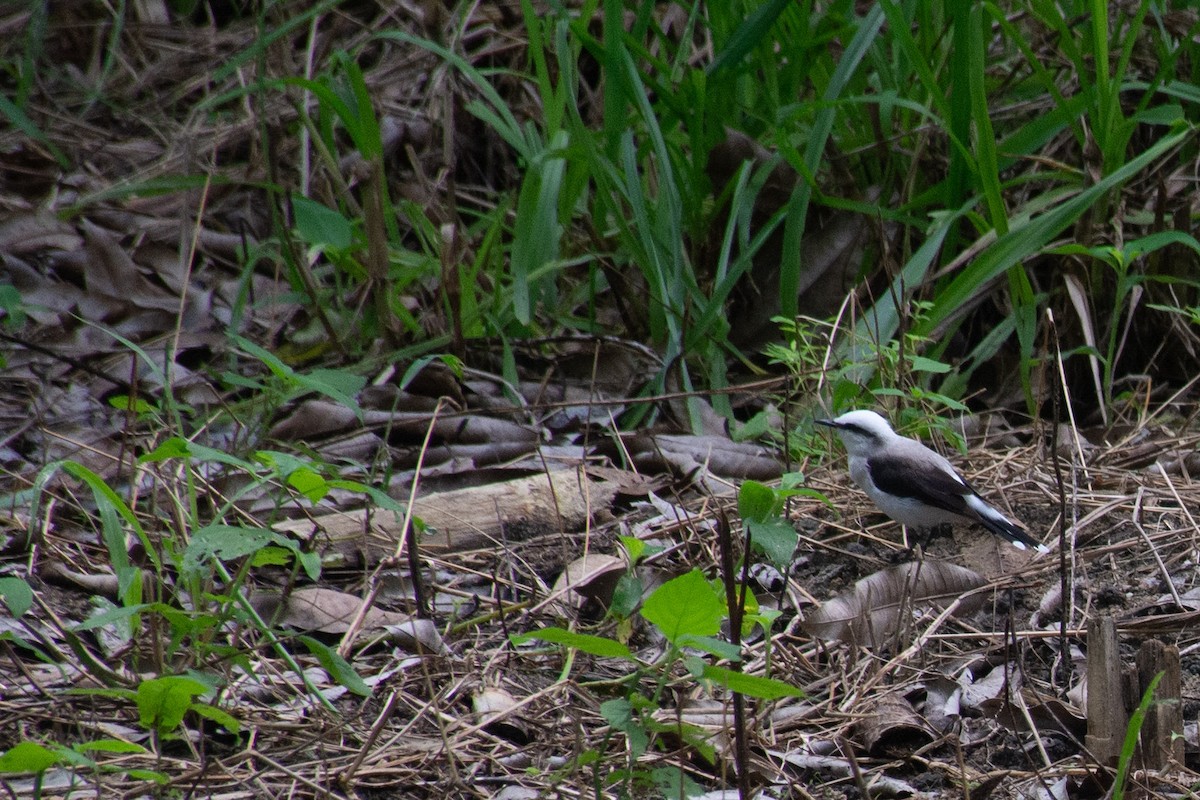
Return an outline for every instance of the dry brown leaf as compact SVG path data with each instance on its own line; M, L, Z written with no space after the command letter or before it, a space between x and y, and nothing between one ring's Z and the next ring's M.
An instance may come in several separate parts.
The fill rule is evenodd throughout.
M667 469L693 478L702 469L719 476L739 479L770 480L779 477L783 470L782 463L769 451L760 445L747 442L734 442L725 436L715 435L698 436L686 435L634 433L621 436L625 448L641 471L653 473Z
M1026 709L1010 701L1011 694L987 700L980 705L980 711L985 715L998 721L1010 730L1024 733L1037 731L1040 735L1051 731L1063 734L1081 743L1087 733L1087 718L1077 710L1055 698L1043 698L1027 690L1022 690L1022 703Z
M15 216L0 223L0 254L7 256L20 256L37 254L47 250L73 251L82 247L83 241L72 226L60 220L51 213L42 211L35 213L28 213Z
M117 576L111 572L85 573L73 570L58 561L48 560L41 564L39 571L42 578L68 583L85 590L91 594L116 599L119 589Z
M284 441L299 440L308 441L325 436L350 430L360 423L354 410L340 404L318 399L313 399L300 402L289 414L274 424L268 434L270 438Z
M912 753L927 745L936 738L934 733L905 697L897 692L889 692L876 697L862 713L855 726L858 738L866 752L874 757L887 757L892 755Z
M257 593L250 599L257 612L269 623L287 626L299 630L331 634L342 634L348 631L363 602L358 596L336 590L319 587L303 587L294 590L285 596L279 593ZM365 614L358 638L374 636L383 631L393 636L400 646L418 645L429 652L443 653L447 648L430 620L412 619L409 615L371 607Z
M127 303L136 308L161 311L172 314L179 311L181 300L150 283L142 274L125 249L116 242L110 232L84 219L82 224L87 249L91 257L85 277L89 291Z
M618 556L596 553L588 553L568 564L553 585L552 595L562 598L560 602L566 607L578 609L588 600L595 601L607 608L611 601L618 582L628 568L626 560Z
M888 644L898 631L902 610L929 607L943 608L987 583L981 576L970 570L943 562L926 561L922 563L908 563L875 573L858 581L851 590L827 601L817 610L808 614L803 627L812 635L826 640L841 639L853 644L876 647ZM959 605L959 613L970 613L982 605L982 596L969 596Z
M482 687L472 695L472 710L476 720L488 733L522 746L528 745L532 740L528 724L515 713L519 708L519 704L508 691L498 687Z

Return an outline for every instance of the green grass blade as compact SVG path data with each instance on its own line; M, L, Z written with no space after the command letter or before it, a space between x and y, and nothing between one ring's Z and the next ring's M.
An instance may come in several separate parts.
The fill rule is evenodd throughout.
M7 118L12 125L30 138L40 143L46 147L60 167L64 169L70 168L70 161L66 156L46 135L26 113L23 109L4 96L0 96L0 117Z
M825 105L818 111L804 152L803 165L807 175L815 175L824 156L825 148L832 131L838 108L837 100L849 84L852 77L874 42L885 19L881 5L875 5L860 22L857 31L846 47L822 96ZM802 268L801 245L813 187L808 180L800 180L787 203L787 220L784 231L783 256L780 267L780 298L782 315L788 318L796 317Z
M1192 136L1193 128L1181 124L1141 154L1114 172L1042 214L1014 227L983 252L968 266L938 292L937 302L916 334L930 336L934 329L964 307L976 293L1008 269L1040 251L1098 201Z

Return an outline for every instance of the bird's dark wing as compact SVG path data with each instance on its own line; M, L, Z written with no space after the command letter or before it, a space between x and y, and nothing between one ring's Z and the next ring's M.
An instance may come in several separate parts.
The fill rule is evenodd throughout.
M976 517L968 508L965 498L975 493L971 487L946 471L938 463L924 459L901 458L887 455L878 455L867 458L867 466L872 481L880 490L896 496L918 500L934 507L972 519Z

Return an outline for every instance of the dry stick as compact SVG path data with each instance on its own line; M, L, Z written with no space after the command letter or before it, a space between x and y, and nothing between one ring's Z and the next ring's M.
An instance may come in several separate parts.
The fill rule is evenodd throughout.
M260 760L280 771L300 783L312 789L317 797L329 797L347 800L344 796L333 791L329 788L303 776L257 749L249 753L250 758Z
M985 586L960 596L946 606L921 634L902 652L896 655L876 671L874 675L867 679L863 685L848 692L840 705L841 710L847 709L864 697L896 667L920 654L925 644L937 629L941 628L950 618L956 615L961 604L965 599L990 588Z
M1048 308L1046 312L1048 327L1047 337L1054 349L1056 366L1059 374L1060 384L1054 387L1052 398L1053 415L1051 437L1051 458L1058 498L1059 512L1059 566L1060 592L1064 605L1060 618L1058 663L1063 685L1069 684L1069 649L1067 633L1069 620L1073 617L1074 607L1070 577L1067 566L1067 554L1069 549L1073 556L1074 548L1068 548L1065 486L1058 448L1058 439L1061 416L1061 399L1068 389L1052 311ZM1072 416L1072 428L1078 448L1078 434ZM1080 464L1084 463L1080 452ZM1068 414L1072 412L1068 403Z
M1020 710L1025 721L1029 727L1033 735L1033 740L1043 760L1044 765L1048 768L1052 765L1052 761L1045 749L1042 736L1036 723L1033 718L1022 694L1019 691L1011 695L1011 699L1014 705Z
M407 548L410 576L414 590L417 616L428 616L424 603L424 598L420 575L420 557L412 523L414 505L424 459L444 400L440 398L431 416L418 458L401 529L403 533L392 556L381 560L370 576L368 591L336 651L343 657L347 656L368 612L373 605L381 587L379 577L382 571L396 565Z
M1170 477L1160 462L1156 462L1159 472L1163 477L1173 497L1179 506L1180 509L1187 518L1193 530L1193 539L1192 546L1194 550L1196 546L1195 534L1200 531L1200 527L1174 486Z
M746 592L751 541L751 532L746 527L743 557L743 572L740 584L741 591L739 596L734 564L731 528L728 517L723 507L718 507L717 536L720 551L721 569L724 579L727 606L729 611L729 636L731 647L741 652L741 629ZM736 775L740 800L750 800L752 793L749 779L750 767L750 756L746 726L745 699L741 692L732 692ZM731 664L733 669L740 670L741 661Z
M843 736L837 736L836 741L839 749L843 754L850 768L853 778L861 796L868 799L872 796L860 763L855 755L853 747L849 741Z
M1164 582L1168 589L1177 608L1181 609L1185 608L1174 582L1164 562L1158 552L1152 540L1140 521L1142 504L1145 491L1145 487L1139 487L1137 492L1131 521L1144 540L1162 575Z
M345 789L349 786L351 781L374 744L383 728L393 715L398 699L398 692L393 690L390 694L383 709L372 726L366 739L351 763L338 777L339 784Z

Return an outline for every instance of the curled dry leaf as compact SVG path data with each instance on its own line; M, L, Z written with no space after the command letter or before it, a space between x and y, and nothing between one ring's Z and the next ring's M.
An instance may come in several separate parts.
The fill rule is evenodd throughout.
M951 729L961 721L961 687L954 681L946 677L935 677L924 682L925 697L922 709L922 714L925 720L933 729L944 733Z
M1017 664L1010 662L997 665L985 665L981 668L967 669L959 676L958 684L962 691L960 701L962 708L974 711L979 710L983 703L1000 697L1007 692L1019 691L1023 683L1022 674Z
M1019 705L1011 701L1011 696L996 697L982 703L979 708L984 715L997 721L1010 730L1022 733L1036 732L1040 735L1050 732L1058 733L1076 741L1084 741L1088 726L1086 717L1077 710L1055 698L1042 698L1026 690L1021 692L1023 702Z
M258 593L251 598L252 605L267 622L306 631L330 634L342 634L348 631L362 604L362 598L344 592L318 587L302 587L285 596L278 593ZM435 627L429 620L412 619L408 615L371 607L364 617L359 636L377 635L382 631L391 635L397 644L403 647L417 646L429 652L438 653L446 652L446 647Z
M691 477L701 466L716 475L740 479L769 480L780 477L783 470L782 463L763 446L747 442L735 442L723 436L709 435L700 436L638 433L621 437L625 447L641 471L660 471L670 469Z
M915 752L934 740L935 734L904 696L896 692L890 692L878 697L856 723L855 730L863 747L872 757L884 757Z
M472 695L472 709L476 720L487 732L518 745L525 746L532 741L527 724L515 714L519 705L509 692L499 687L483 687Z
M269 436L273 439L289 441L298 439L309 440L332 434L350 430L358 424L358 418L353 409L340 404L322 400L313 399L302 402L270 429Z
M566 609L578 609L588 600L594 601L607 608L610 604L618 582L628 567L626 560L618 556L596 553L589 553L569 563L556 580L552 590L553 595L562 599L558 603Z
M827 601L818 609L807 616L803 627L812 635L826 640L841 639L852 644L874 647L885 646L898 629L902 610L927 607L944 608L959 600L958 612L966 614L978 609L983 601L983 597L965 596L986 583L982 576L970 570L943 562L905 563L876 573L857 582L851 590Z
M105 571L94 573L84 573L72 570L59 561L47 560L41 564L39 571L40 576L45 579L71 584L95 595L112 598L116 598L119 590L118 579L115 574Z

